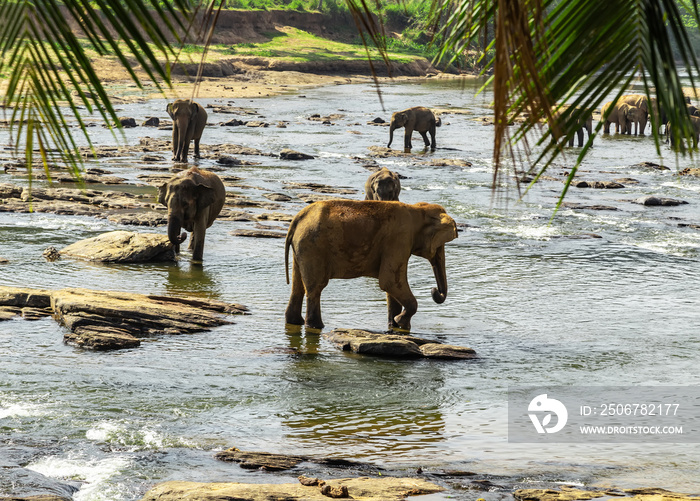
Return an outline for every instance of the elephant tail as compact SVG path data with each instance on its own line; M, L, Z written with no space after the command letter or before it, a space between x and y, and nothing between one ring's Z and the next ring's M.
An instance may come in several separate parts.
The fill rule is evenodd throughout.
M288 261L289 250L297 222L296 217L290 225L286 236L285 243L285 265L286 283L290 285Z

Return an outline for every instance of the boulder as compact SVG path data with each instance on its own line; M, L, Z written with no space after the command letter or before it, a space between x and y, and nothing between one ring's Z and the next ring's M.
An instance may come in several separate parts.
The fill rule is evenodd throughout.
M359 477L328 480L323 482L323 486L315 485L306 486L300 483L288 484L205 483L178 481L171 481L158 484L145 494L141 501L179 501L193 499L212 501L236 500L255 501L268 501L274 499L289 501L328 501L329 497L321 491L327 486L328 492L347 492L349 498L359 501L402 501L408 496L416 496L440 492L445 489L424 479L385 477L377 478Z
M142 126L157 127L161 126L160 125L160 119L157 117L148 117L142 124Z
M675 199L661 197L651 196L646 196L633 200L633 203L639 204L647 206L676 206L689 203L686 201Z
M313 159L316 157L293 150L289 149L283 149L279 155L280 158L286 160L304 160Z
M166 234L150 234L125 231L113 231L74 243L60 250L61 255L97 262L110 263L120 262L175 261L175 255L173 247Z
M122 127L127 128L132 128L137 126L136 120L133 118L129 117L127 118L120 118L119 120Z
M572 186L579 188L607 189L620 189L625 186L617 182L611 181L593 181L575 180L571 182Z
M382 333L356 329L336 329L323 335L344 351L351 351L355 353L392 358L426 358L447 359L452 360L477 358L474 350L470 348L448 345L433 340L407 335L401 335Z

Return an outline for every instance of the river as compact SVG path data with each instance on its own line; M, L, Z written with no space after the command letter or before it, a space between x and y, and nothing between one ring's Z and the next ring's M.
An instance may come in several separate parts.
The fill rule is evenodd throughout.
M135 349L104 353L87 351L63 344L63 329L51 319L0 322L0 495L37 485L60 492L65 484L76 486L75 501L137 501L153 484L168 480L267 482L295 481L296 474L253 472L214 459L214 452L228 448L356 459L396 472L467 470L510 488L559 484L663 487L682 492L699 492L700 457L696 443L517 444L508 441L508 388L522 385L691 386L700 384L697 368L700 339L700 230L687 225L700 224L700 178L675 175L678 169L696 166L696 159L675 156L664 144L659 158L650 136L599 137L581 167L582 180L635 179L616 191L571 187L566 202L612 206L617 210L563 208L552 218L563 184L555 180L538 182L521 200L513 182L492 191L493 128L479 118L490 115L488 90L479 95L475 83L429 81L381 85L385 111L371 84L337 85L260 99L200 100L202 104L228 104L254 109L253 118L271 123L267 128L208 126L201 144L235 143L275 154L287 147L316 156L313 160L295 162L274 157L249 157L260 165L227 167L221 172L243 178L241 186L229 189L260 202L270 191L294 197L279 210L293 215L305 205L287 182L313 182L359 190L349 198L362 199L370 146L386 146L389 129L365 123L416 104L448 110L437 133L438 151L431 153L416 147L411 157L378 158L376 162L402 174L402 202L440 202L460 226L459 238L446 245L449 294L444 304L433 304L429 292L435 281L427 261L411 259L408 278L419 303L412 333L475 349L480 358L468 362L380 360L342 353L316 333L285 329L284 310L291 289L285 282L283 240L234 237L229 232L252 223L218 220L207 232L203 267L192 266L186 254L177 264L100 265L67 259L47 263L41 253L50 245L57 248L113 229L134 229L91 217L0 213L0 255L10 262L0 265L3 285L44 288L79 287L159 294L203 296L248 305L252 314L203 334L151 338ZM338 327L383 330L386 319L385 297L373 280L332 281L321 297L326 332ZM135 180L146 164L133 157L94 161L116 175ZM164 99L120 106L120 116L167 118ZM502 499L506 490L473 491L464 479L449 493L457 499ZM631 203L646 194L681 199L689 203L675 207L649 207ZM125 142L133 145L144 135L168 140L170 132L141 127L125 130ZM573 165L578 148L570 148L549 174L558 177ZM112 134L99 127L90 129L94 144L113 144ZM470 167L431 165L431 159L464 159ZM313 113L342 115L329 124L307 120ZM665 164L670 171L634 166L645 161ZM234 117L209 113L210 125ZM23 183L19 179L0 173L0 182ZM400 147L404 131L398 130L393 147ZM215 167L214 161L202 159L199 167Z

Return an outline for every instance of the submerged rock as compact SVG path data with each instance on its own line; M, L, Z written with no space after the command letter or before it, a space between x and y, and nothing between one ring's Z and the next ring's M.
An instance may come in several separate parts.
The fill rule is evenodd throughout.
M169 240L167 235L159 234L144 234L126 231L113 231L91 238L80 241L63 248L60 252L62 255L86 260L106 263L127 262L165 261L175 261L175 254L172 244Z
M305 485L301 483L287 484L206 483L175 481L165 482L157 485L147 492L141 501L180 501L186 499L195 499L211 501L220 501L236 499L250 501L268 501L274 499L289 501L327 501L330 493L346 493L347 497L360 501L402 501L408 496L416 496L440 492L445 489L424 479L387 477L375 478L361 477L327 480L315 485ZM327 495L321 492L324 488L328 491Z
M406 335L400 335L374 332L356 329L336 329L323 335L337 345L344 351L351 351L355 353L393 358L431 358L451 360L476 358L476 352L470 348L444 344L437 341Z
M314 159L315 157L311 155L305 154L294 150L288 149L284 149L280 151L279 158L287 160L305 160Z

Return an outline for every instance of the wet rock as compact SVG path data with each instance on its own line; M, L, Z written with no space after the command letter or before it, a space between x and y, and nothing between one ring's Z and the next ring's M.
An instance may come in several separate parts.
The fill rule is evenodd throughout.
M130 117L126 117L124 118L119 118L120 123L123 128L130 128L137 127L137 124L135 119Z
M318 478L313 478L307 477L304 475L300 475L298 478L300 483L305 486L314 486L318 485L324 482Z
M241 468L246 469L262 469L268 471L281 471L290 469L305 461L306 457L300 456L286 455L263 452L244 452L234 447L218 453L214 457L222 461L238 463Z
M380 117L376 117L376 118L368 122L369 125L376 125L387 124L386 120L385 120Z
M434 159L429 162L425 164L438 167L468 167L472 166L472 163L465 160L459 159Z
M646 196L634 200L631 202L638 204L648 206L676 206L689 203L686 201L662 197L652 196Z
M305 154L294 150L288 149L283 149L279 155L280 158L286 160L305 160L314 159L315 157L311 155Z
M437 359L452 360L475 358L476 354L474 350L470 348L442 344L440 343L426 343L419 346L424 357Z
M157 117L148 117L142 124L142 126L155 127L159 127L160 125L160 119Z
M607 189L619 189L624 188L624 185L613 181L593 181L575 180L571 182L571 186L579 188Z
M641 162L637 164L630 166L632 168L643 168L657 170L669 170L671 169L667 167L653 162L645 161L646 162Z
M59 252L63 255L95 262L112 263L159 261L172 261L176 259L172 244L166 235L158 234L144 234L126 231L113 231L91 238L79 241L64 248Z
M269 221L278 221L291 222L294 216L295 215L285 213L277 212L272 213L261 213L254 217L258 220Z
M604 210L615 211L619 210L618 208L613 206L599 205L589 205L571 202L563 202L560 207L578 210Z
M613 181L620 183L624 185L633 185L640 184L639 180L633 178L629 178L625 177L626 178L621 178L613 179Z
M0 257L0 265L7 264L9 264L9 260L8 259L1 256Z
M186 499L198 499L212 501L222 501L236 499L251 501L267 501L274 499L289 501L326 501L330 499L322 493L318 486L305 486L299 483L289 484L202 483L178 481L170 481L156 485L145 494L141 501L180 501ZM384 477L378 478L359 477L328 480L323 484L335 489L346 488L350 497L358 501L402 501L408 496L417 496L440 492L445 489L424 479Z
M286 238L286 232L275 231L271 230L261 229L240 229L229 232L233 236L245 237L262 238Z
M161 162L166 160L166 158L162 156L158 155L146 154L141 157L141 160L145 162Z
M141 226L152 227L165 226L167 223L167 215L163 213L153 212L128 212L126 213L120 212L107 216L108 220L117 224L124 225Z
M43 251L42 255L47 261L51 262L59 260L61 256L59 251L54 247L53 246L49 246Z
M700 168L685 168L679 172L679 175L684 176L691 176L700 177Z
M347 199L347 197L340 197L332 195L314 194L298 194L298 198L308 204L318 201L328 200L343 199Z
M70 330L64 337L64 342L95 350L111 350L138 347L141 337L169 334L188 334L207 331L214 327L233 323L222 314L244 314L248 311L244 306L217 301L191 298L182 298L104 291L93 291L85 289L63 289L51 293L51 305L55 319Z
M270 124L266 122L260 121L249 121L245 123L246 128L247 127L251 127L255 128L256 127L261 128L265 128L269 127Z
M286 182L284 185L291 189L305 189L321 193L346 194L355 194L359 191L352 188L336 187L318 183L308 182L304 183L294 182Z
M230 127L237 126L244 126L248 123L247 122L237 119L232 119L227 122L222 123L221 126L226 126Z
M268 194L263 194L264 197L270 200L278 202L287 202L292 200L292 197L288 195L281 193L266 193Z
M351 351L355 353L393 358L417 358L460 359L472 359L477 357L474 349L443 344L437 341L406 335L389 334L356 329L335 329L329 333L323 334L326 338L337 345L344 351Z
M321 494L328 497L333 498L348 498L349 496L348 487L344 485L334 486L328 484L324 484L321 489Z

